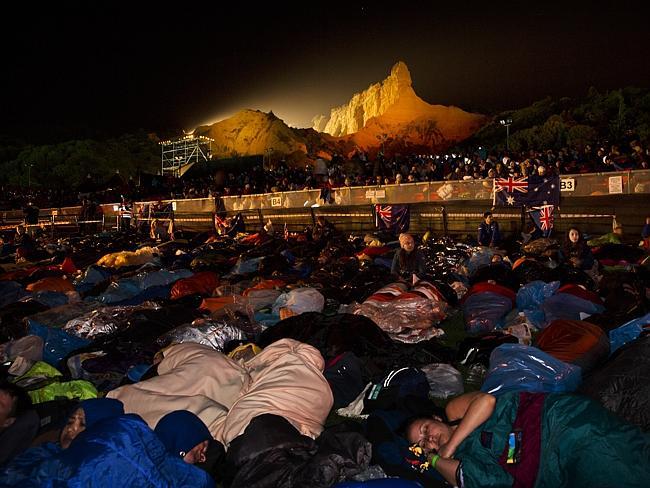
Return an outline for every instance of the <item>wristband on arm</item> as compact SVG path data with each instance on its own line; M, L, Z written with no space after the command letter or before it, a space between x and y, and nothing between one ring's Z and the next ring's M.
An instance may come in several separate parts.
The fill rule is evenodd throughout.
M430 466L430 467L435 469L436 464L440 458L440 455L438 454L433 454L429 462Z

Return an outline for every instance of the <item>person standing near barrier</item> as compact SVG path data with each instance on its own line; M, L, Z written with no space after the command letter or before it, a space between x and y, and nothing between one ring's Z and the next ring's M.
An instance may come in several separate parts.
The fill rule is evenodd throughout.
M122 200L118 210L118 220L119 224L118 226L118 230L129 230L131 226L132 214L132 210L130 205L126 199L122 196Z
M26 226L27 232L32 237L34 232L35 227L31 227L38 225L39 221L39 208L34 205L32 201L29 201L26 207L23 208L24 222Z
M493 247L498 246L500 239L499 225L493 218L492 212L487 211L483 214L484 220L478 227L478 242L480 246Z

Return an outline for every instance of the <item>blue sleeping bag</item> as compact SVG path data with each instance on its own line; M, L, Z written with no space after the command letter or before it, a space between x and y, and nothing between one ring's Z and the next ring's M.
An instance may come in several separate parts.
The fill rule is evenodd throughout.
M0 486L21 487L29 486L48 487L60 486L83 487L211 487L215 484L206 472L167 452L165 448L154 432L136 415L124 415L101 421L79 435L65 451L56 445L50 444L45 447L29 449L0 470Z

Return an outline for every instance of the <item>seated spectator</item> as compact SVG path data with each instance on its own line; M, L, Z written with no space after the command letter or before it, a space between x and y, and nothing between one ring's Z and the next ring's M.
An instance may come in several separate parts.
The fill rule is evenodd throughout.
M335 232L335 228L333 224L327 220L324 216L318 216L316 219L316 224L312 232L312 237L314 241L325 241L329 239Z
M646 216L645 224L642 230L641 234L642 240L640 244L644 249L650 250L650 216L648 216L647 218Z
M500 239L500 235L498 223L494 220L492 212L487 211L483 214L484 220L478 227L478 242L480 246L493 247L498 246Z
M167 240L168 236L168 225L166 225L158 219L152 219L150 226L150 238L158 241L162 241Z
M404 233L399 236L400 248L395 254L391 266L391 273L402 277L409 278L414 274L424 275L425 271L424 255L415 247L415 241L412 235Z
M593 255L590 248L584 240L582 233L575 227L570 227L566 234L564 242L560 251L560 258L564 263L583 270L588 270L592 268L595 262Z
M14 237L14 245L16 249L16 260L17 262L29 260L36 248L36 243L32 237L27 233L24 225L18 225L16 228L16 233Z

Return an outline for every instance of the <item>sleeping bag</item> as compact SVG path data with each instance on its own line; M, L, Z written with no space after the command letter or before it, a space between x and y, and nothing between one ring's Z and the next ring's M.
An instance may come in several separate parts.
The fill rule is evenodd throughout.
M516 486L542 488L573 487L614 487L639 488L646 487L650 476L650 436L641 432L638 428L622 421L595 402L582 396L563 394L513 393L499 397L494 411L488 420L468 436L456 450L454 457L461 461L459 476L463 480L459 485L467 488ZM510 437L516 437L518 441L510 453L508 447ZM508 462L509 457L515 462Z
M206 472L169 453L153 431L137 416L126 415L101 421L79 434L68 449L63 450L57 445L51 444L26 451L0 470L0 485L12 487L38 486L131 487L210 487L215 485Z

